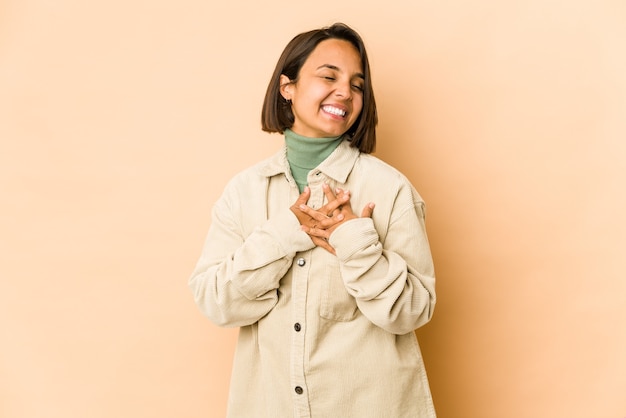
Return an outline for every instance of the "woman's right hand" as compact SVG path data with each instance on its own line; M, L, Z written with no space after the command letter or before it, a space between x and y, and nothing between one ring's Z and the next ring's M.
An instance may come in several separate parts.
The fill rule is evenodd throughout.
M316 210L306 205L310 196L310 188L307 186L304 191L290 208L298 219L303 229L311 238L314 243L335 255L335 250L328 242L330 236L335 229L343 222L357 217L353 212L350 203L350 193L341 189L337 189L337 194L333 193L328 185L324 183L323 188L327 201L327 204ZM374 206L371 202L363 210L361 217L371 217Z

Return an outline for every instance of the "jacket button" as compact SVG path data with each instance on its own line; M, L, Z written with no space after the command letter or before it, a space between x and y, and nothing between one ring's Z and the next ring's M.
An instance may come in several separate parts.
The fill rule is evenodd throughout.
M307 263L306 262L304 258L299 258L297 261L298 266L302 267L303 266Z
M294 328L296 332L300 332L301 330L301 325L299 323L295 323L294 326Z
M304 392L303 391L302 387L298 386L296 386L295 389L296 394L300 395Z

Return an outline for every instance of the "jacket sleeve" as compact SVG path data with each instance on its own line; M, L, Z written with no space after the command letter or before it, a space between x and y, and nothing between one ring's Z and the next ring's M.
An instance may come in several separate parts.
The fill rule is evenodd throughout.
M201 310L211 321L220 326L232 327L249 325L256 322L270 311L277 303L279 282L290 268L296 252L312 248L313 244L307 234L302 231L295 215L287 207L271 219L264 220L246 236L241 216L260 210L252 201L244 206L236 191L231 190L223 195L216 203L212 212L212 222L199 260L189 280L189 286L193 292L194 300Z
M342 277L347 290L355 299L360 310L370 321L389 332L396 334L405 334L413 331L426 323L431 319L436 302L434 268L425 227L425 215L423 202L417 198L410 185L400 189L392 210L387 232L383 244L371 218L358 218L345 223L336 229L329 239L339 258Z

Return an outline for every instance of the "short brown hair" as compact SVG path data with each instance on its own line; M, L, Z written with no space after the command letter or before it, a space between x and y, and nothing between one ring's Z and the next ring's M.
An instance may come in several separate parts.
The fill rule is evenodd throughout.
M338 39L350 42L359 53L362 62L364 78L363 95L363 107L360 115L346 133L352 146L364 153L370 153L374 151L376 142L376 127L378 120L376 106L372 87L369 63L364 43L358 33L343 23L336 23L330 26L302 33L294 37L285 48L279 59L267 89L263 105L261 118L263 131L283 133L287 129L293 127L294 119L290 104L280 93L280 77L283 73L293 82L297 81L300 70L306 60L319 43L328 39Z

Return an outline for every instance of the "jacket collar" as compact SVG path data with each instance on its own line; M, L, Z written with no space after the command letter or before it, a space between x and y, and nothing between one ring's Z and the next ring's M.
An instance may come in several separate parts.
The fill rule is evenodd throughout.
M360 154L359 150L350 146L349 140L343 140L337 147L315 170L319 170L327 176L340 183L345 183L356 161ZM285 173L290 172L289 165L287 159L286 146L283 146L276 154L260 165L260 174L264 176L269 177Z

